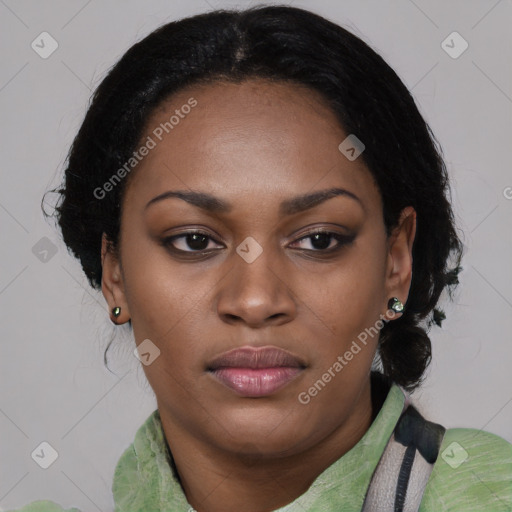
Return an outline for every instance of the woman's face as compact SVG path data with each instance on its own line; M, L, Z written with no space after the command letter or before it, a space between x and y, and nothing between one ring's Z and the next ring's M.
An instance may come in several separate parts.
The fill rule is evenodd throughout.
M353 431L369 413L369 373L377 344L377 334L390 297L397 296L405 303L410 285L411 249L414 232L414 212L389 241L386 236L380 194L361 158L350 160L337 148L346 137L333 114L315 92L295 85L252 80L240 84L222 83L191 87L177 94L153 113L140 143L151 147L133 172L123 200L119 261L104 247L103 291L110 305L123 307L118 324L131 320L137 346L144 341L143 369L156 395L161 415L169 431L185 433L212 447L238 453L255 449L260 453L298 453L313 446L341 426L353 424ZM256 356L250 348L272 347L286 351ZM243 346L249 350L225 359L218 356ZM335 188L340 193L315 196ZM181 191L182 197L161 195Z

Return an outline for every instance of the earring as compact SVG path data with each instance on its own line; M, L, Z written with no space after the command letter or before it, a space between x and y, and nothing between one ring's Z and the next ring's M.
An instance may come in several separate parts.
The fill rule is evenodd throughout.
M113 308L112 311L113 316L117 319L120 316L121 312L121 308L117 306Z
M396 313L402 313L404 309L404 305L403 304L398 298L394 297L392 297L388 302L388 309L392 310Z

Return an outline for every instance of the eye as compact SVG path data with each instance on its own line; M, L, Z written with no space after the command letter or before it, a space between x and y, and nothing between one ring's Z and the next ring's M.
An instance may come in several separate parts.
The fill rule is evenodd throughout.
M347 245L353 241L356 235L344 235L339 233L322 230L317 230L297 240L294 244L299 243L303 241L310 240L313 249L306 248L302 247L303 250L314 252L319 252L330 253L336 251L345 245Z
M172 249L178 252L188 252L190 253L207 251L212 248L208 248L208 241L213 240L211 236L201 231L193 230L195 231L188 231L181 234L172 236L167 238L162 241L163 245ZM187 246L190 250L187 250Z
M215 241L212 237L204 232L196 230L192 230L180 234L165 238L162 242L164 246L169 248L176 252L185 253L199 253L213 250L209 245L209 241ZM331 253L350 243L354 240L355 235L344 235L339 233L322 230L316 230L297 240L293 244L301 243L304 241L310 240L313 249L303 247L298 249L312 252Z

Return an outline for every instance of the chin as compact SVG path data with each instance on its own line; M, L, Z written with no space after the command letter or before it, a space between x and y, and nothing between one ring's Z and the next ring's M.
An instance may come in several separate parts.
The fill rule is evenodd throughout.
M295 414L291 413L281 404L275 404L271 406L262 406L255 410L251 406L241 407L227 411L222 411L222 424L229 434L222 436L221 443L227 443L226 448L240 453L265 455L269 456L279 454L285 456L300 448L306 440L311 441L313 433L320 430L308 425L312 417L299 417Z

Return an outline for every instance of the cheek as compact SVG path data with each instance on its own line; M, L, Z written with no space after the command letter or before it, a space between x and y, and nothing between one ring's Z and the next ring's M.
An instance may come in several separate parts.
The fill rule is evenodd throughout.
M326 418L321 428L328 429L339 422L344 413L354 407L368 377L377 347L381 325L383 286L383 265L379 258L365 257L358 253L357 257L347 259L344 266L329 274L329 279L322 280L323 286L312 298L310 291L309 309L315 312L313 323L308 328L313 333L316 325L316 348L309 374L300 390L299 403L304 404L300 399L308 401L307 410L312 423L309 427L317 429L313 422L320 417ZM332 403L338 404L336 414ZM321 333L317 328L321 324ZM323 321L318 322L318 316Z
M183 270L182 266L173 263L163 248L151 241L146 242L142 239L138 244L127 236L124 242L123 269L126 296L137 342L141 336L147 337L151 335L156 338L163 338L187 311L191 309L201 291L201 280L191 281Z
M333 265L330 270L323 275L314 277L304 295L304 301L310 303L319 317L322 318L333 334L344 338L348 335L353 335L355 330L366 327L369 322L374 323L380 314L384 312L382 308L384 293L384 280L385 270L384 259L381 252L375 247L363 248L362 243L358 250L354 250L348 257Z
M323 276L316 274L314 281L316 285L304 290L304 302L313 314L308 313L311 323L307 329L311 332L315 332L317 342L312 377L314 382L330 369L336 376L330 392L325 395L324 400L336 389L346 388L367 374L375 355L382 323L381 316L385 311L383 309L385 265L384 250L373 244L364 244L362 240L360 245ZM338 361L340 355L344 360ZM324 376L329 379L329 375Z
M204 355L205 338L208 334L204 327L212 291L216 281L213 274L207 273L192 264L176 263L159 247L152 243L132 251L126 251L122 261L125 281L125 292L130 312L134 337L137 345L149 338L161 352L156 361L144 368L150 382L156 378L161 379L166 374L185 376L200 369L200 363Z

